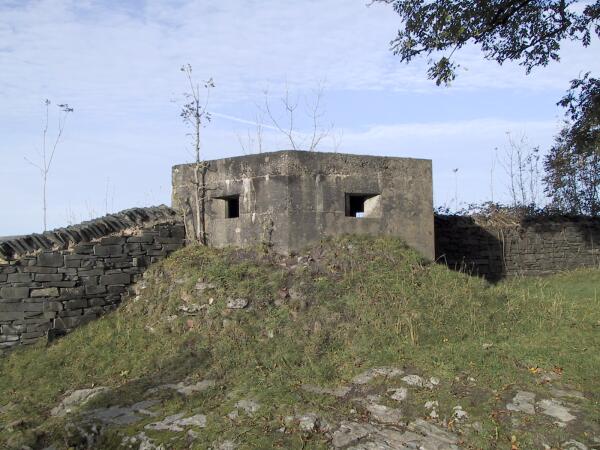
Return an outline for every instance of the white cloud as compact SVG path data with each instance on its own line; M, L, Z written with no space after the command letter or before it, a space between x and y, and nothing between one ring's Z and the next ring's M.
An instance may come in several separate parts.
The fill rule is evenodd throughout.
M484 119L423 123L408 123L389 125L375 125L361 131L345 131L341 151L353 153L362 153L386 156L419 157L433 160L434 192L434 201L436 205L454 205L453 200L455 196L455 182L458 181L458 202L463 205L491 200L493 183L494 201L509 202L506 187L507 175L502 168L501 161L508 146L508 133L518 138L525 135L529 148L539 146L542 150L542 155L549 146L559 124L555 121L515 121L493 118ZM458 169L456 176L453 169Z
M275 96L287 81L292 92L308 91L322 79L338 96L357 94L366 104L373 91L419 93L433 97L443 92L426 78L426 60L404 66L388 50L389 41L396 33L398 17L384 4L367 8L364 0L304 0L295 2L276 0L143 0L101 2L90 0L35 0L0 2L0 141L0 172L9 191L0 210L0 234L12 234L31 230L40 191L36 177L23 162L23 155L32 156L39 143L42 98L71 103L76 108L59 153L51 188L56 207L52 220L54 226L64 225L64 211L70 203L80 217L89 209L102 210L107 177L118 191L118 206L127 207L146 202L169 202L170 165L187 160L185 132L172 101L186 88L179 66L191 62L198 78L213 76L217 84L211 109L244 120L253 119L248 112L267 86ZM581 70L600 70L600 60L590 58L595 48L584 51L574 44L565 46L562 63L536 70L535 76L525 77L522 68L482 61L480 53L472 47L461 52L459 62L467 69L458 76L452 92L476 92L484 101L473 109L472 117L490 117L494 119L467 120L454 114L448 101L443 112L432 107L430 122L396 124L395 110L410 111L411 104L394 105L374 103L367 108L361 103L351 113L335 103L327 105L330 119L339 123L337 116L353 116L346 121L365 126L345 129L340 151L434 158L437 192L447 188L447 168L459 166L469 197L474 195L489 164L489 151L504 142L506 129L525 128L535 142L547 144L555 128L553 119L556 109L544 109L526 122L494 113L495 106L503 101L502 92L518 90L525 97L534 90L556 100L567 84ZM240 154L236 131L244 133L247 124L238 123L235 127L218 117L204 135L209 159ZM281 137L266 131L266 148L289 147Z
M364 1L331 0L284 2L277 0L250 1L193 0L140 2L139 10L93 2L73 0L37 0L18 6L0 8L0 64L3 68L0 78L0 100L13 106L12 113L28 113L40 97L66 98L80 108L100 113L156 110L177 93L182 85L178 67L185 62L192 63L199 77L213 75L219 87L218 101L238 101L256 97L266 85L276 90L287 79L292 89L307 89L323 78L338 89L357 90L384 89L436 92L433 82L426 79L424 59L409 65L401 64L388 50L388 43L395 34L399 19L390 8L380 5L367 8ZM467 49L459 54L459 61L467 71L462 72L456 82L458 89L515 88L533 89L564 88L565 80L591 65L598 68L600 63L590 63L590 52L583 52L574 44L565 48L564 62L543 70L533 79L524 75L522 68L498 67L495 63L483 61L477 49Z

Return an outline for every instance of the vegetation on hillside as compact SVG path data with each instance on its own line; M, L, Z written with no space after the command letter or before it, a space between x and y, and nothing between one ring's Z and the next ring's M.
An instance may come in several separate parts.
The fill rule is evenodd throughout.
M208 416L206 427L193 436L162 431L146 431L147 436L169 448L211 448L227 438L243 448L327 448L330 438L325 433L309 433L289 427L282 433L286 416L312 411L332 423L352 414L362 414L360 407L334 397L312 395L299 388L305 384L333 387L343 385L367 368L382 366L395 367L441 380L435 392L425 389L410 395L403 409L408 419L426 416L423 403L436 397L440 416L452 417L452 408L459 402L480 427L460 430L466 448L510 448L511 440L519 449L539 446L540 434L552 445L579 431L536 418L516 431L504 406L517 388L537 392L544 389L544 375L557 376L564 385L582 392L588 400L580 405L586 432L600 426L600 356L596 350L600 347L600 270L581 270L546 278L514 279L495 285L423 260L398 240L389 238L346 237L318 245L302 256L286 258L254 251L220 250L198 246L185 248L147 272L136 296L115 312L77 330L48 347L40 345L19 350L0 360L0 447L17 448L24 444L36 449L53 443L56 448L85 447L75 422L89 409L136 403L156 386L188 380L217 380L213 387L186 397L168 389L159 392L161 416L184 411L201 411ZM72 390L106 385L110 390L85 404L81 412L53 418L49 412ZM104 428L95 444L100 448L117 448L126 436L133 436L157 418L153 416L127 426ZM263 406L256 414L227 417L238 400L251 398ZM249 305L239 310L226 307L233 299L248 299Z

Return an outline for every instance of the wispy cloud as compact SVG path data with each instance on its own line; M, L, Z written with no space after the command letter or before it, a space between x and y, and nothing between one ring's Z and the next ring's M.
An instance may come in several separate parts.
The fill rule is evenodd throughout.
M331 0L284 2L279 0L245 1L192 0L135 2L130 3L69 0L37 0L23 3L19 6L0 6L0 41L6 44L0 54L0 99L15 106L14 112L24 111L41 96L64 97L86 109L144 110L160 108L164 102L178 93L181 82L178 67L189 61L200 75L214 76L220 89L217 102L233 102L255 98L267 84L273 89L281 88L285 79L295 91L314 87L319 79L326 79L338 89L355 90L385 89L435 92L436 88L425 76L425 61L418 61L408 66L400 63L388 50L388 42L395 34L398 18L391 9L383 5L367 8L363 1ZM565 72L576 75L577 67L600 66L598 62L590 63L589 53L571 52L567 46L563 65L555 65L532 79L523 75L522 70L502 70L495 63L485 62L475 49L468 49L459 56L464 69L455 83L457 89L521 88L526 89L564 88Z
M65 207L86 211L88 204L104 204L105 180L108 175L118 194L117 207L129 207L151 198L157 201L169 202L169 166L187 160L185 129L178 118L177 100L186 86L178 67L189 62L199 80L212 76L217 84L211 106L216 118L204 134L206 157L214 158L242 153L236 136L255 126L254 103L262 103L265 87L275 99L286 86L294 93L307 93L323 79L339 103L328 103L328 120L338 123L343 133L340 151L435 158L437 193L447 185L446 166L474 167L462 177L472 177L470 192L476 192L480 176L489 162L489 151L503 142L505 130L524 128L536 143L548 144L555 129L556 101L570 80L584 70L600 70L600 59L591 58L598 45L584 52L575 43L564 47L563 61L525 77L522 68L483 61L477 49L468 48L458 56L462 69L452 89L471 99L472 110L458 114L454 97L438 109L434 100L448 95L426 78L426 60L405 66L387 48L398 27L398 17L386 4L367 8L363 0L305 0L296 2L276 0L107 0L44 0L0 1L0 148L0 172L8 191L1 211L19 211L0 217L0 235L30 231L40 189L22 158L35 153L39 140L43 98L69 103L76 108L59 152L51 187L52 224L63 225ZM532 94L551 99L527 120L510 114L511 104L498 113L507 92L518 92L525 104ZM430 120L410 118L422 95L431 100ZM265 148L275 149L288 146L272 127L265 126ZM331 139L322 146L327 150L335 147ZM404 93L413 103L401 102ZM68 200L72 205L57 204Z

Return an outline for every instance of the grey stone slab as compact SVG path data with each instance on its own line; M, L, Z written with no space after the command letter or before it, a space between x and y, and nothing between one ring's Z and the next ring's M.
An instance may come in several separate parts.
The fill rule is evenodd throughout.
M35 332L40 331L47 332L52 326L51 322L49 321L44 323L38 324L27 325L26 329L23 331L30 332Z
M88 306L88 302L87 299L83 298L84 299L77 299L69 300L64 302L64 308L67 310L86 308Z
M174 384L166 384L158 386L154 388L149 389L146 393L147 395L155 393L161 390L170 389L174 390L183 395L188 396L194 393L204 391L215 386L216 382L213 380L201 380L203 381L195 382L184 381Z
M385 405L380 404L376 403L368 403L366 406L367 411L369 412L372 418L378 422L386 424L399 424L403 418L403 414L401 410L397 408L392 408Z
M86 257L83 259L81 261L80 267L83 269L90 269L96 267L101 267L102 265L102 260L96 258Z
M169 244L175 245L177 246L173 248L179 248L181 247L183 243L181 238L179 237L157 237L155 241L156 243L163 244Z
M63 309L62 311L58 312L58 317L63 318L71 317L75 317L83 315L83 309L81 308L79 309L69 309L71 310Z
M94 245L94 254L97 256L114 256L123 254L123 245Z
M90 307L98 306L102 306L106 305L106 299L98 297L99 298L92 298L88 300Z
M44 300L45 301L38 302L28 301L15 305L13 311L34 312L54 311L58 311L62 309L60 302Z
M47 319L51 319L55 318L57 313L53 311L49 311L46 310L42 311L26 311L23 313L26 321L28 321L31 319L41 319L39 320Z
M101 394L108 392L109 388L105 387L100 386L93 388L77 390L68 395L55 407L51 411L51 415L61 417L71 413L76 408L84 404L93 398Z
M81 265L81 260L79 259L66 259L65 262L65 267L70 268L79 268Z
M36 339L45 336L45 331L35 331L33 332L26 332L21 334L21 339L25 340L26 339Z
M167 250L163 249L157 250L159 249L148 249L147 254L148 256L152 256L156 257L159 256L163 256L161 257L167 256L168 252Z
M80 269L76 272L80 277L84 277L99 276L104 274L106 269L102 268L95 268L93 269Z
M132 267L133 265L133 260L131 259L126 260L128 261L123 261L114 263L113 266L114 268L119 269L128 269Z
M51 287L68 288L73 288L77 286L78 282L75 280L68 280L63 281L54 281L45 283L45 286Z
M0 287L0 298L7 299L20 299L29 297L29 293L30 289L27 287Z
M53 267L45 267L33 266L23 267L23 272L32 273L52 274L56 274L57 272L57 268Z
M20 302L12 302L8 303L0 302L0 313L3 312L17 312L24 311L24 305L22 301L18 301Z
M74 253L84 255L88 255L92 253L93 253L93 244L79 244L74 247Z
M148 266L148 260L146 257L142 256L137 256L132 259L132 263L133 267L135 267L144 268Z
M22 320L25 318L25 314L21 311L0 311L0 321Z
M39 255L37 257L36 265L43 267L56 267L56 268L64 266L64 257L61 253L55 252L50 253L42 253Z
M92 306L85 308L83 311L83 315L91 315L97 317L98 317L104 314L104 309L100 306Z
M185 236L185 228L183 225L179 225L175 224L176 225L171 225L170 230L172 238L173 237L177 237L183 240L184 240Z
M404 374L403 370L399 368L389 367L377 367L369 369L354 377L352 381L353 384L366 384L378 377L383 377L387 378L398 377Z
M145 426L146 429L159 431L164 430L176 432L184 431L184 427L189 427L193 426L202 428L206 427L207 420L206 416L202 414L198 414L185 418L183 413L173 415L169 416L159 422L151 423Z
M59 289L55 287L51 287L51 288L32 289L30 295L32 298L41 297L58 297L59 295Z
M106 286L102 285L86 285L85 288L86 295L95 295L102 294L107 292Z
M512 401L506 405L506 409L511 411L515 411L522 412L528 414L535 414L535 394L530 392L522 391L518 391Z
M332 444L335 448L340 448L354 443L372 434L377 433L378 429L373 425L366 423L360 423L343 421L338 429L333 433Z
M61 318L57 318L55 324L56 328L63 329L69 329L86 324L95 319L95 316L90 315L86 316L83 315L81 316L65 317Z
M107 292L110 294L115 294L119 295L125 293L127 289L126 286L122 285L112 285L107 287Z
M131 275L124 273L114 273L116 274L105 275L101 276L99 283L101 285L126 285L130 284L131 280Z
M7 275L7 282L12 283L27 283L32 281L32 274L28 273L13 273Z
M85 287L81 286L76 287L60 288L60 299L63 300L77 299L83 297L85 294Z
M141 244L137 243L128 243L130 244L126 244L125 249L126 253L130 256L133 254L140 254L142 253L142 249Z
M556 418L560 424L565 424L577 418L572 414L572 410L566 407L560 400L554 399L545 399L538 402L537 405L541 410L543 414Z
M0 328L0 334L12 334L17 335L21 333L22 332L27 331L27 326L23 324L24 325L1 325Z
M53 273L36 273L34 276L34 280L37 281L41 282L62 281L64 276L63 274Z
M128 243L153 243L155 238L154 235L150 234L145 234L147 235L134 236L128 237L127 240Z
M119 236L107 236L109 237L105 237L100 240L100 245L104 246L113 245L121 245L125 243L127 239L125 238L127 237Z
M322 387L314 385L308 384L304 384L300 387L305 391L310 392L316 394L321 394L330 395L341 398L345 396L352 390L352 386L343 386L332 388Z

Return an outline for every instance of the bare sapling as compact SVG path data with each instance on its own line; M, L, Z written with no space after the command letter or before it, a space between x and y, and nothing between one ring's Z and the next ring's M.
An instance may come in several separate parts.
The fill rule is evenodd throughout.
M48 99L44 99L44 117L42 133L42 144L39 153L40 162L35 162L26 157L25 160L30 164L39 170L42 183L42 199L43 231L47 231L47 211L48 207L47 196L47 192L48 180L57 149L62 138L68 115L73 112L73 108L66 104L58 104L59 111L56 135L54 139L49 141L50 115L50 109L51 101Z
M508 140L508 146L505 150L502 158L500 162L508 178L508 190L511 201L511 205L515 207L528 207L535 206L540 201L539 196L540 169L539 164L540 157L539 152L539 147L530 147L524 134L516 141L511 134L507 132Z
M192 78L192 66L188 64L182 66L180 70L184 73L189 86L189 92L184 93L186 103L183 106L180 115L185 123L193 129L190 134L192 138L195 159L194 164L194 203L195 219L193 236L196 241L204 245L207 245L206 224L205 217L207 189L206 184L207 163L202 159L201 148L201 129L211 120L211 116L207 109L210 97L210 90L215 87L212 77L202 84L206 94L203 99L200 94L200 85Z
M300 100L299 96L291 97L287 83L284 93L280 99L283 109L283 118L277 117L270 101L268 91L264 91L264 113L268 118L273 128L283 134L290 145L292 150L301 150L316 151L322 140L328 136L333 128L333 124L325 128L322 124L325 113L322 105L323 101L324 91L321 83L315 91L311 99L304 97L303 99L305 114L310 123L310 132L301 132L297 130Z

